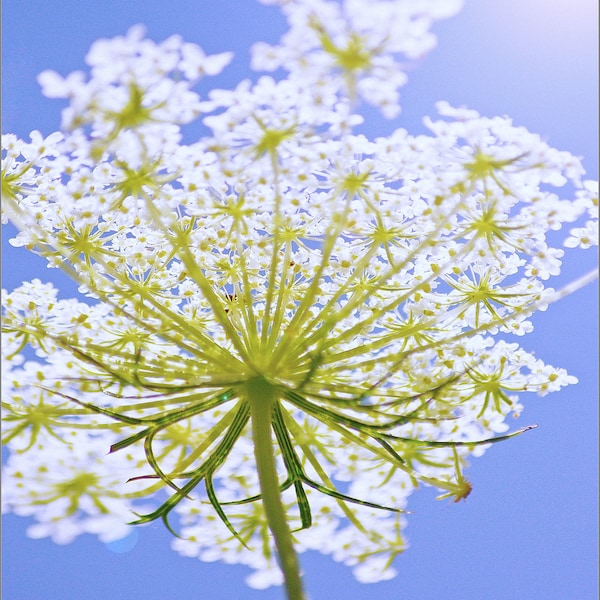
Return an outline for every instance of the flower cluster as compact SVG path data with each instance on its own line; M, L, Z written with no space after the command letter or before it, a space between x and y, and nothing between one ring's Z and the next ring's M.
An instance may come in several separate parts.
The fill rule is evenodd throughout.
M45 138L33 131L30 142L3 136L2 186L5 215L21 230L12 243L36 252L79 282L80 300L60 300L52 285L35 280L3 296L4 440L11 452L4 473L3 510L35 517L30 533L64 543L85 532L99 532L108 541L127 534L127 524L178 515L179 535L172 547L183 555L246 564L257 571L248 580L256 588L283 582L275 555L286 558L286 535L297 551L315 549L349 565L362 582L393 577L392 559L406 548L403 530L408 496L421 484L437 487L445 498L465 499L472 487L463 473L469 455L479 455L491 443L511 437L505 418L522 412L518 392L548 393L577 380L562 369L550 367L507 338L531 332L530 314L591 279L588 275L559 293L545 283L560 272L562 250L550 246L547 233L574 221L566 247L596 244L597 184L586 180L579 161L504 118L483 118L476 112L439 103L437 120L425 120L431 135L413 136L403 129L373 141L353 132L360 98L376 104L388 116L399 111L397 88L405 78L399 55L414 59L432 46L429 22L457 10L459 2L369 2L290 1L281 3L291 28L278 47L255 46L254 63L258 69L286 68L290 77L277 81L268 76L200 98L191 88L201 76L218 74L231 55L206 56L201 49L174 36L157 46L134 27L125 37L96 42L87 57L92 75L41 73L45 95L69 99L61 131ZM212 134L192 144L182 144L180 127L201 115ZM557 190L568 183L576 189L574 201L562 199Z
M276 48L262 42L254 45L252 66L258 70L270 71L281 67L289 72L289 79L301 81L306 85L320 87L327 79L339 93L353 101L360 99L378 107L386 117L396 116L400 111L398 89L407 82L406 65L399 62L401 56L414 61L435 47L436 38L429 30L434 20L452 16L462 8L463 0L426 0L419 2L398 2L383 0L366 3L360 0L347 0L341 4L319 0L283 1L260 0L266 4L280 4L290 23L290 29Z

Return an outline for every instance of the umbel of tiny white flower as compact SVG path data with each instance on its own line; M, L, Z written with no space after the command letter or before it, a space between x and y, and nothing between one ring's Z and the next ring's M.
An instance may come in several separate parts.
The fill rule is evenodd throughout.
M393 577L392 560L407 547L402 532L407 498L420 483L441 489L441 498L465 499L472 488L463 472L468 456L530 428L507 433L506 415L521 413L518 392L548 393L577 380L495 334L524 335L533 329L528 316L595 277L589 274L557 293L543 283L559 272L562 251L548 246L546 232L588 214L590 221L573 230L565 245L588 247L594 242L597 185L585 180L579 161L502 118L481 118L476 112L439 103L440 121L426 121L433 135L412 137L403 129L373 141L351 131L360 120L352 108L363 95L392 115L399 109L396 87L404 80L396 52L412 57L432 45L421 19L443 16L434 0L414 9L407 3L375 2L388 17L366 19L361 3L295 2L283 3L292 27L279 48L257 47L257 61L290 70L282 82L266 77L201 101L191 88L201 75L218 73L230 55L209 56L176 36L154 45L135 27L125 37L97 42L87 57L92 76L45 73L39 78L48 96L69 98L61 132L45 138L35 131L28 143L8 134L3 140L2 189L7 217L21 230L13 242L39 253L78 282L85 301L59 300L53 286L35 280L3 296L4 440L11 452L4 474L3 509L37 519L29 534L65 543L84 532L101 532L108 541L125 535L125 522L143 523L177 513L181 527L173 548L185 555L245 564L256 570L248 582L258 588L285 581L289 598L304 597L296 552L314 548L350 565L362 582ZM179 126L208 111L204 121L213 134L190 145L182 144ZM552 189L570 181L577 189L575 201L561 200ZM389 24L402 22L411 35L395 46ZM389 93L370 95L375 82L386 80ZM24 360L25 348L33 348L39 360Z

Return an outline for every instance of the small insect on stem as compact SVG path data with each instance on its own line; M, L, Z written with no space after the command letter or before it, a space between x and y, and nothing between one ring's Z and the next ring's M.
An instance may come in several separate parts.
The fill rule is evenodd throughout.
M237 294L231 294L227 293L225 295L228 305L232 305L233 303L237 302L238 297ZM225 307L225 312L228 313L230 309L229 307Z

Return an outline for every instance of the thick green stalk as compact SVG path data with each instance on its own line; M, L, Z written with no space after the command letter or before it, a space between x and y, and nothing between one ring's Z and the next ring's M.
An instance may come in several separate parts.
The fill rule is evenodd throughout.
M278 400L275 388L260 377L247 384L247 397L250 405L254 446L262 500L269 528L274 537L279 559L279 563L284 575L286 591L288 600L305 600L298 561L282 500L276 466L274 449L271 432L272 415L275 404Z

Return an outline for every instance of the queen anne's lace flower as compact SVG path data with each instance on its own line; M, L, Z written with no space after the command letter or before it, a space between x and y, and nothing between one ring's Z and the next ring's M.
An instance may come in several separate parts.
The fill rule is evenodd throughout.
M359 98L380 108L386 117L395 117L400 111L398 88L406 83L406 65L399 61L400 57L415 59L425 54L435 46L435 37L429 30L433 20L450 17L462 8L462 0L427 0L420 2L399 2L388 0L376 0L366 3L361 0L347 0L342 3L323 0L279 0L275 2L260 0L267 4L280 4L290 23L290 31L283 36L280 46L273 46L260 42L253 46L253 68L270 71L282 67L290 73L290 79L303 81L307 86L320 85L327 80L353 101Z
M318 550L353 567L357 579L369 583L394 576L393 559L408 546L403 536L407 499L420 483L438 488L443 498L465 499L472 488L463 472L469 455L481 455L489 443L511 437L504 417L522 413L518 392L551 392L577 380L493 334L526 334L532 330L530 315L591 278L586 277L558 293L545 283L560 272L562 250L551 247L547 233L585 216L590 222L573 228L564 245L588 247L596 241L597 186L585 180L579 161L504 118L486 118L471 110L439 103L440 119L426 119L431 135L413 136L401 129L374 141L352 133L359 98L375 103L388 115L398 111L397 89L406 77L396 55L412 58L431 48L430 21L456 11L459 2L280 2L292 25L279 48L254 47L256 67L289 69L290 76L280 82L266 76L201 100L190 88L200 76L217 74L230 54L211 56L176 36L156 45L136 26L123 37L96 42L87 57L92 75L43 73L39 78L47 96L69 98L61 133L3 138L2 185L5 215L21 229L12 243L35 251L77 280L85 301L59 300L55 288L36 279L4 295L4 439L11 452L4 475L3 509L36 518L30 534L64 543L84 532L99 532L106 541L127 535L129 521L145 522L177 512L181 528L173 547L183 555L248 565L256 571L247 582L258 589L282 582L269 529L274 533L288 586L294 570L289 560L292 536L297 550ZM179 126L212 111L203 121L213 134L190 145L182 144ZM575 201L561 200L556 190L568 183L576 188ZM142 498L155 506L140 510Z

